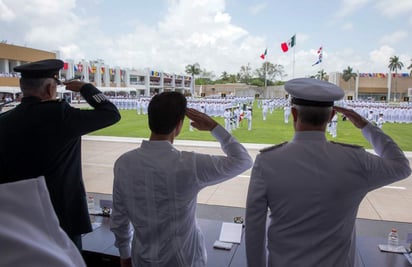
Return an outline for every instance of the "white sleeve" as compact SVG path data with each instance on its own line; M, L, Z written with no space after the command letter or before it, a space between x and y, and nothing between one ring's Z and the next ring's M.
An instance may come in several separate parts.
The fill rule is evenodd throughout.
M111 216L110 225L110 229L113 233L115 237L115 245L119 250L120 258L126 259L131 257L131 250L132 228L130 224L129 218L127 214L125 203L123 203L124 194L122 193L121 186L122 188L121 180L121 176L118 165L116 161L114 169L113 197L113 208Z
M194 160L195 172L201 188L210 185L218 183L234 177L240 174L248 169L252 166L253 162L245 147L242 145L229 133L220 125L217 125L211 132L220 144L222 149L226 156L211 155L203 154L196 154Z
M378 156L368 153L366 153L365 157L361 160L365 167L368 171L369 183L371 187L371 190L379 187L408 177L411 173L409 161L403 152L395 142L379 128L369 123L362 129L362 133L373 147Z

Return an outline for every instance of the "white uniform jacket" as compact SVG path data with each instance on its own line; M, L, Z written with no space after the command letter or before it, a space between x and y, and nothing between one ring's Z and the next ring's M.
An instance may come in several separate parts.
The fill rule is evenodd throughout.
M140 148L125 153L116 162L114 168L113 205L113 212L111 218L111 228L116 238L115 244L119 249L121 258L132 257L133 266L205 266L206 260L206 253L202 234L196 223L195 212L198 192L204 187L225 181L243 172L251 167L253 162L245 148L219 124L211 133L220 142L222 150L227 154L219 156L179 151L168 141L143 141ZM132 245L130 250L131 232L128 222L132 222L134 231Z
M330 142L326 140L324 132L313 131L297 132L291 142L270 148L258 155L253 168L248 192L246 218L246 247L248 266L252 267L271 266L283 266L287 267L302 266L308 267L313 266L355 266L355 220L360 202L369 191L410 176L411 171L408 160L394 141L377 127L369 123L362 130L362 134L372 145L377 155L369 153L360 147ZM268 208L270 209L268 227L266 223Z

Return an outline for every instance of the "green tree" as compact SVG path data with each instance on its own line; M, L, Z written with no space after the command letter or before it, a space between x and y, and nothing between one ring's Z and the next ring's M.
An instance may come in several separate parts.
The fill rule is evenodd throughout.
M237 76L234 74L230 74L229 77L229 82L232 83L237 83L238 79L237 81Z
M212 81L215 80L216 76L215 78L215 75L213 71L208 71L205 69L204 69L200 71L200 76L204 78L208 79Z
M250 84L251 76L251 70L250 63L246 64L248 65L241 66L239 74L240 81L246 84Z
M342 77L345 82L348 82L349 80L349 90L353 89L352 88L351 84L352 78L355 82L357 75L357 74L353 72L353 70L349 65L346 70L345 68L343 71Z
M185 68L186 73L192 75L192 76L194 80L192 91L191 93L193 94L194 93L194 89L196 84L196 75L199 75L200 73L200 67L198 63L196 63L192 65L188 64Z
M266 80L270 81L270 85L276 82L276 77L280 77L281 80L284 76L284 66L279 64L273 64L269 62L264 62L260 68L256 69L256 71L255 72L258 78L264 81L266 76ZM266 70L266 75L265 74L265 68Z
M409 69L410 69L410 76L412 76L412 60L411 58L411 61L410 65L406 68Z
M395 84L393 98L394 101L396 101L397 97L397 76L398 70L401 70L404 65L400 60L398 56L394 56L389 58L389 63L388 67L391 72L393 72L394 70L395 74L394 78Z
M188 74L193 75L191 76L199 75L201 71L200 67L198 63L194 63L196 64L190 65L190 64L185 67L185 72Z
M314 76L316 79L323 80L327 80L327 74L323 69L319 71L318 71L316 75Z
M220 77L221 80L225 82L227 82L229 79L229 74L225 71L223 71Z

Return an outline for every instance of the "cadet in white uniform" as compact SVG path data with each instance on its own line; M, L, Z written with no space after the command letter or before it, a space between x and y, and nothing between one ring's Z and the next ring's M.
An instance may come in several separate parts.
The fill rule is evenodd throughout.
M227 108L224 113L224 119L225 125L225 129L230 133L232 129L231 126L230 122L231 120L231 112L229 108Z
M263 120L266 120L268 109L268 105L266 101L264 101L263 104L262 108L262 112Z
M336 138L337 136L337 130L338 116L336 112L332 118L331 123L331 134L333 138Z
M245 112L245 118L248 122L248 129L249 131L252 130L252 117L253 119L252 111L249 107Z
M377 123L378 128L382 128L383 124L384 124L384 120L383 115L384 114L380 113L378 118Z
M246 217L246 251L248 266L254 267L275 266L285 267L294 266L356 266L359 260L355 255L355 231L354 226L359 204L369 191L408 177L411 172L408 160L395 142L380 129L352 110L336 107L332 108L334 101L343 97L343 90L331 83L309 78L300 78L288 81L284 87L292 97L295 134L293 139L289 142L263 150L257 157L252 171L247 200ZM377 155L372 154L357 146L328 142L325 136L326 124L336 111L346 116L362 133L374 148ZM268 207L270 211L267 237L265 233Z
M291 108L289 104L285 104L284 109L284 123L287 124L288 124L289 118L291 112Z

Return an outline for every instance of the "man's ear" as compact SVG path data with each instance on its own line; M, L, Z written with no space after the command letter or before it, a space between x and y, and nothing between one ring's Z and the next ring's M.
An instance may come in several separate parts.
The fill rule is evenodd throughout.
M183 126L184 120L183 118L182 120L180 120L176 126L175 131L175 137L177 137L180 133Z
M48 100L49 99L53 99L55 91L53 83L49 82L48 81L45 87L44 94L44 99Z

